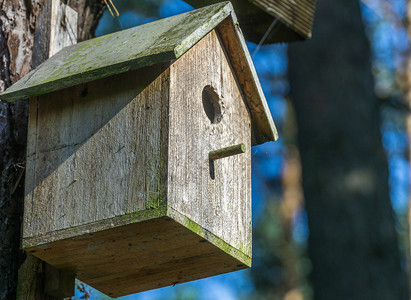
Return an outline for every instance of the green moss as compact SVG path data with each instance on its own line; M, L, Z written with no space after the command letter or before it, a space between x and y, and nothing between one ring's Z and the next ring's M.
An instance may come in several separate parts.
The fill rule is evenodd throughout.
M167 209L167 215L171 218L180 223L188 229L193 232L205 239L226 253L240 261L247 266L251 266L251 255L246 255L247 251L243 251L242 249L246 249L247 245L241 245L237 249L214 234L207 230L197 223L184 215L176 211L169 206Z
M167 209L165 205L161 205L161 206L154 207L139 211L132 213L128 214L130 222L128 223L137 223L143 221L162 217L166 215L166 209Z
M39 243L24 243L23 241L23 247L21 248L26 249L39 245L37 244Z
M161 195L157 195L159 196L149 196L146 202L145 208L148 209L155 209L159 207L161 205L162 201L161 199L162 199Z
M189 229L199 235L203 237L207 236L206 235L206 232L204 228L192 220L186 217L185 220L184 225Z
M26 249L39 246L43 244L47 244L57 240L65 239L105 230L140 222L167 216L167 205L162 205L151 209L146 209L134 212L126 212L125 214L116 216L115 217L91 223L74 226L73 225L68 228L59 230L55 235L46 237L42 236L27 237L22 240L23 248Z
M152 181L149 179L146 180L146 193L145 208L150 210L167 204L166 196L162 184L163 164L162 142L161 140L157 155L158 161L154 162L154 164L158 164L157 169L157 186L152 187L148 184Z
M164 19L90 40L65 48L52 57L0 95L1 100L10 102L36 96L116 74L143 67L165 62L178 58L215 27L232 12L232 8L229 2L217 4L183 14Z
M154 192L150 185L150 180L148 179L147 178L146 182L147 183L146 190L145 209L149 209L149 210L157 208L165 204L165 201L163 195L161 191L161 171L160 174L157 174L158 178L157 187L154 188L156 189Z

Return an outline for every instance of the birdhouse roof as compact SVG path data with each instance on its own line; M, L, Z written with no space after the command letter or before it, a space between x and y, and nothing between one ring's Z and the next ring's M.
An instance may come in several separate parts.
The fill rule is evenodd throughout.
M291 42L310 38L313 24L316 0L231 0L240 22L242 30L246 39L251 42L258 43L264 38L264 43ZM184 0L194 7L198 8L206 5L215 4L221 0Z
M244 93L251 115L253 127L253 144L276 140L278 135L264 95L234 12L230 2L223 2L186 13L163 19L136 27L85 41L65 48L50 58L13 85L0 95L1 100L11 102L29 98L56 91L83 83L160 63L171 61L180 57L213 29L217 28L220 33L226 50Z

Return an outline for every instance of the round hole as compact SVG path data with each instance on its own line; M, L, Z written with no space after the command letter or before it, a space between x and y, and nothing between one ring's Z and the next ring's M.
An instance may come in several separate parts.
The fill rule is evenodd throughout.
M205 86L202 92L202 101L204 110L208 118L212 124L216 124L220 122L222 118L222 113L221 102L218 95L213 87L209 85L208 85L206 86Z

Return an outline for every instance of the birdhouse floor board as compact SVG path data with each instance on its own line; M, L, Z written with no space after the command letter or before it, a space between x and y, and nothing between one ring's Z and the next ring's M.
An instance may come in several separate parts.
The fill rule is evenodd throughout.
M55 231L38 236L32 237L25 237L22 241L22 247L26 250L35 246L41 248L47 246L42 246L56 241L79 237L88 234L94 234L95 232L102 231L122 226L133 223L136 223L153 219L167 215L167 206L164 205L159 207L151 209L147 209L111 218L105 219L100 221L68 228L61 230ZM144 227L140 230L144 233Z
M238 259L232 256L231 253L241 253L221 240L216 243L217 237L203 229L199 231L200 225L191 226L197 233L169 217L163 217L87 234L77 237L62 240L39 247L33 247L26 250L40 258L47 261L56 268L75 273L76 277L104 293L115 297L189 281L250 267L250 258L244 255ZM169 208L170 215L177 216L179 213ZM181 215L178 218L187 224L187 218ZM222 244L225 248L221 249Z

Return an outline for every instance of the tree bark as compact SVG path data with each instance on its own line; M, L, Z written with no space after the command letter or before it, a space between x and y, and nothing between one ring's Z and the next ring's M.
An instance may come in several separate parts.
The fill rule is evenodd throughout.
M11 104L0 102L0 169L1 173L0 180L0 299L16 299L17 272L19 264L19 240L21 217L23 209L22 201L23 197L22 178L19 182L20 175L24 170L24 160L26 139L27 117L27 103L24 101ZM41 7L40 3L33 2L28 6L26 1L2 1L0 9L0 39L1 47L0 60L1 64L0 75L0 86L1 92L30 71L34 40L35 22Z
M369 45L363 29L359 3L355 0L336 1L318 0L316 18L312 40L304 43L289 45L289 72L291 87L291 96L295 107L298 129L298 137L303 169L303 185L310 233L309 238L309 254L313 264L312 281L316 299L408 299L407 277L400 264L401 260L388 191L388 174L386 158L381 142L379 114L376 98L373 92L373 78L371 72Z
M20 250L20 229L23 211L24 185L24 171L27 124L27 101L20 101L12 104L0 102L0 299L16 299L18 267L23 263L20 276L30 278L23 283L36 291L30 299L47 299L42 293L42 263L32 257L27 258L26 254ZM47 42L49 31L50 0L2 0L0 4L0 93L5 89L25 75L34 67L48 57L48 46ZM78 9L80 29L78 35L80 39L86 39L92 36L103 8L102 1L78 0L73 2L73 6Z

